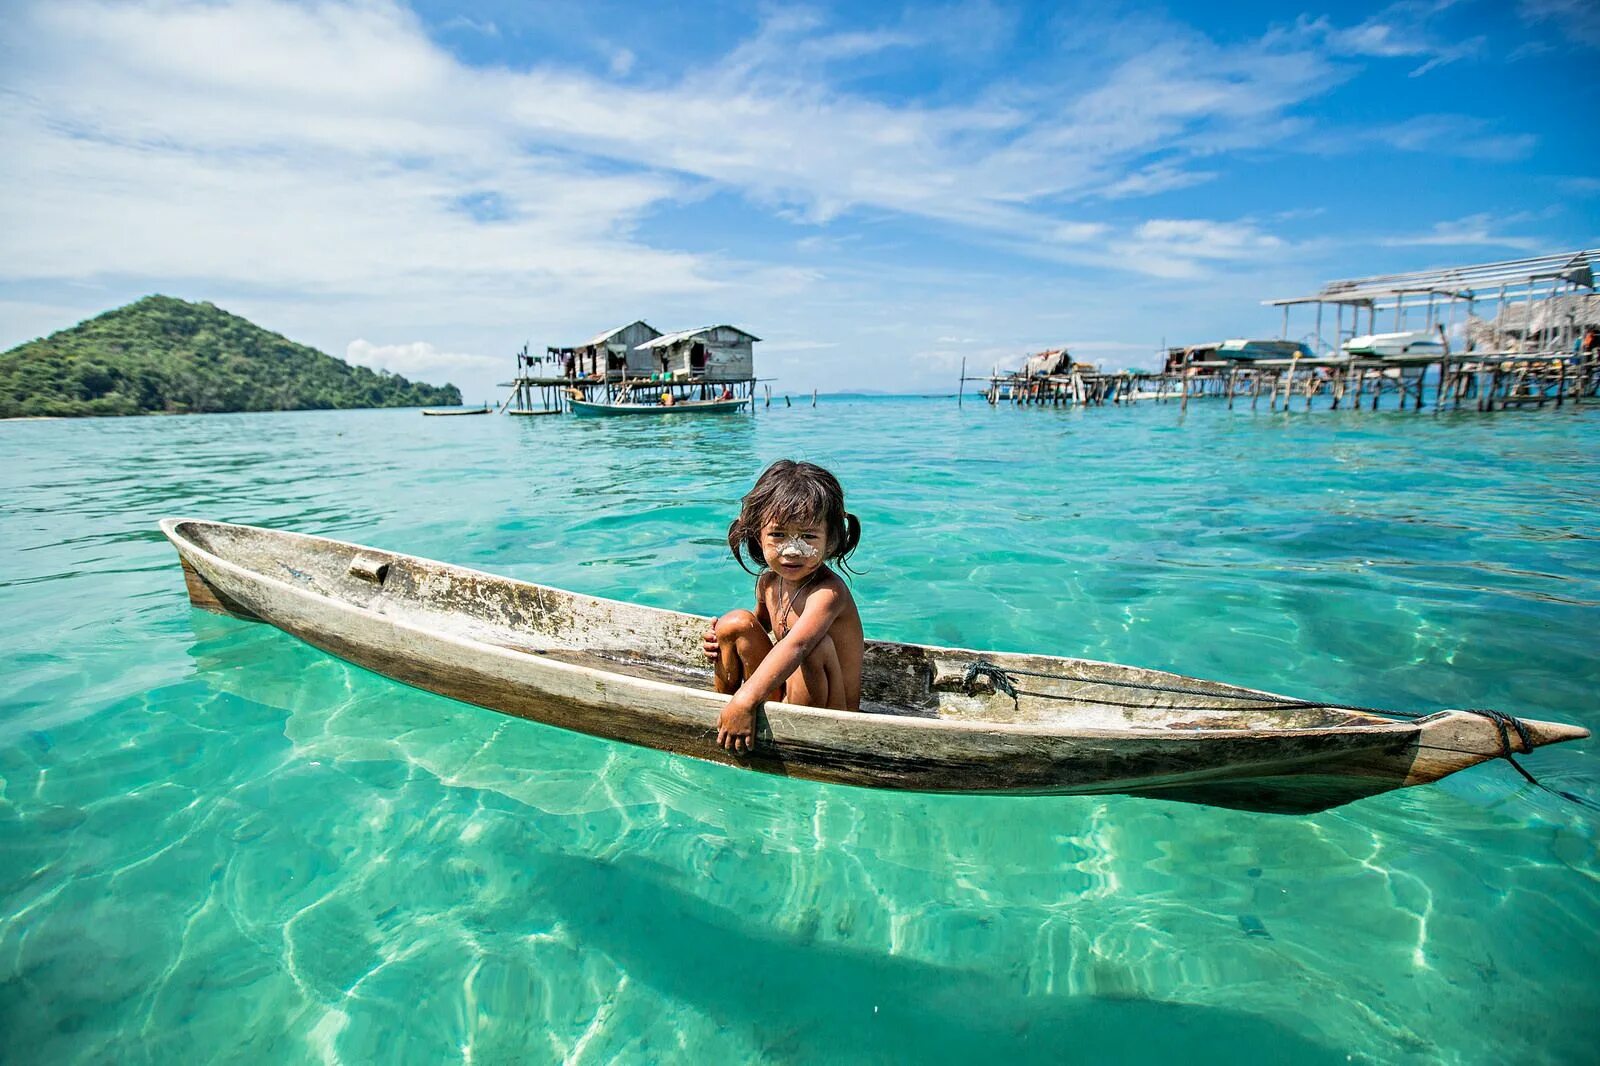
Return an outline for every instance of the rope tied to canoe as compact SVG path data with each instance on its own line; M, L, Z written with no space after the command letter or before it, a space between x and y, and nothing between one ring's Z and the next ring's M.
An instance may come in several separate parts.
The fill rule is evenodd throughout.
M981 658L969 663L963 675L962 688L968 696L978 695L976 685L980 678L988 680L996 690L1010 697L1019 709L1022 695L1068 702L1087 702L1085 697L1023 689L1017 685L1015 678L1028 677L1181 695L1260 703L1273 710L1324 709L1351 711L1401 720L1418 720L1435 712L1416 712L1339 703L1311 701L1246 692L1215 693L1191 687L1143 682L1117 678L1097 678L1078 675L1005 668ZM1499 737L1501 750L1498 756L1510 764L1525 780L1543 790L1592 810L1600 810L1600 806L1573 793L1551 787L1540 781L1513 757L1517 752L1510 739L1514 731L1525 753L1532 751L1534 746L1526 725L1517 717L1493 708L1460 708L1462 712L1478 715L1494 723Z

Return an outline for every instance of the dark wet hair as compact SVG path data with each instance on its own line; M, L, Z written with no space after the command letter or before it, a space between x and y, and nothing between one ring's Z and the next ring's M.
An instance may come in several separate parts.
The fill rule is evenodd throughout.
M856 516L845 511L843 490L838 481L830 472L812 463L780 459L766 469L743 499L739 515L729 527L727 540L734 557L747 572L755 573L746 562L745 555L760 568L767 565L760 544L761 527L770 520L822 523L827 535L826 559L837 563L847 572L851 572L845 559L859 545L860 523Z

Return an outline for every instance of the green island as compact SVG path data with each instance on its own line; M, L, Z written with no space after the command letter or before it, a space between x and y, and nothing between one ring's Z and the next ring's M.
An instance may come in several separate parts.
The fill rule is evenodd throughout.
M452 385L433 386L384 371L354 365L262 328L208 302L195 303L160 295L152 295L0 354L0 418L102 416L385 407L461 404L460 391Z

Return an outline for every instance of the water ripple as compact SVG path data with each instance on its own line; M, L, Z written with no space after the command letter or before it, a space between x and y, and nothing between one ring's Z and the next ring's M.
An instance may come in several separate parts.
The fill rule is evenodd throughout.
M1124 798L987 800L882 794L762 777L580 737L425 695L346 665L273 630L189 611L158 516L190 514L323 532L585 591L707 613L749 600L749 580L727 559L721 533L756 470L786 454L826 463L839 474L866 529L854 586L871 632L900 639L1089 656L1322 697L1411 708L1490 705L1599 727L1598 411L1489 419L1344 412L1311 419L1208 408L1022 412L928 400L853 399L705 421L419 419L414 412L333 412L0 425L0 647L8 680L0 747L0 1060L602 1061L1009 1059L1202 1060L1459 1063L1588 1061L1597 1006L1591 946L1600 920L1595 818L1496 765L1310 818L1282 818ZM1600 795L1591 745L1536 752L1526 762L1557 788Z

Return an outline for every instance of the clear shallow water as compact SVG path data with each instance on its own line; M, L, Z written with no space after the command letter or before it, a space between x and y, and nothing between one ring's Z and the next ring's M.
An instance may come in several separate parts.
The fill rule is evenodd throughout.
M888 795L757 776L572 735L423 694L344 665L272 629L190 611L157 517L184 514L315 531L591 592L708 613L748 600L750 586L720 542L738 496L766 461L788 455L823 461L839 474L866 528L855 589L872 636L1092 656L1325 698L1410 708L1487 705L1599 727L1600 410L1451 416L1223 411L1219 405L1024 412L942 400L825 398L822 405L684 422L418 418L415 412L314 413L0 424L0 1061L124 1061L959 1061L999 1055L1025 1061L1588 1062L1600 1030L1595 972L1600 896L1597 815L1527 786L1501 763L1308 818L1259 815L1121 797L1000 800ZM1600 800L1593 741L1540 751L1525 762L1551 784Z

